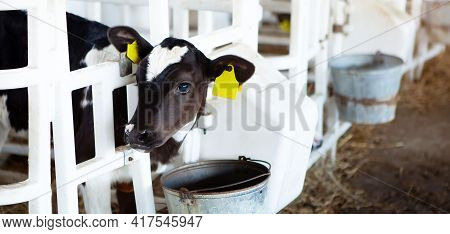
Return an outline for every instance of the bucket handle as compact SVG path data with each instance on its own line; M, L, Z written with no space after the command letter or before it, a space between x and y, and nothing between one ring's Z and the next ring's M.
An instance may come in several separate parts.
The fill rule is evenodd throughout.
M262 160L258 160L249 158L245 156L240 156L237 158L241 161L247 161L254 162L263 163L267 165L268 167L269 172L271 169L271 164L269 162Z
M242 181L226 185L218 186L211 188L200 189L191 191L186 188L183 187L179 192L181 197L186 198L192 197L192 194L198 192L203 192L220 189L227 188L239 185L258 179L262 177L269 176L271 175L270 171L271 167L271 165L269 162L261 160L255 160L244 156L240 156L237 158L241 161L243 161L258 162L267 164L269 172L259 175L253 177Z
M186 191L188 189L184 188L183 189L184 191L180 191L180 193L185 194L191 195L192 193L203 192L220 189L227 188L235 186L249 182L265 176L270 176L271 174L270 172L255 176L246 180L230 184L221 186L218 186L211 188L200 189L191 191Z

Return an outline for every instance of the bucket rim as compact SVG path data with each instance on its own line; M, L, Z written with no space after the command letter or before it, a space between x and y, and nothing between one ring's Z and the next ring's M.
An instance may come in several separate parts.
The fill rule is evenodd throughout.
M181 172L187 169L191 170L209 166L209 165L228 164L240 164L244 163L263 168L269 173L271 171L265 165L255 162L251 161L235 160L208 160L192 163L186 164L182 166L173 169L162 175L160 179L163 191L175 196L180 197L180 191L175 189L169 188L164 183L168 176L175 174L173 173ZM257 184L244 188L230 191L218 192L196 192L192 193L192 197L196 199L208 198L209 199L219 199L227 197L244 195L264 187L266 186L271 175L269 174L264 180Z
M352 73L356 70L350 69L349 70L349 66L345 67L337 66L336 63L341 60L345 58L349 58L352 57L356 58L361 57L372 57L376 56L376 54L368 53L356 53L354 54L346 54L333 58L329 61L329 68L330 66L332 72ZM397 56L383 53L380 55L386 58L391 58L397 64L392 64L391 66L381 69L372 69L358 70L359 73L366 73L366 74L383 72L400 69L404 66L404 62L403 59Z

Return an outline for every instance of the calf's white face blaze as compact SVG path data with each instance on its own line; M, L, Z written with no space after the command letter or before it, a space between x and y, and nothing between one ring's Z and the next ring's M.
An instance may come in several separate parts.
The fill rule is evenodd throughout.
M157 76L163 71L170 65L173 64L178 63L182 60L182 56L186 54L188 50L187 46L179 47L181 46L174 46L171 50L167 47L161 47L161 44L152 49L148 59L147 77L147 81L150 81Z

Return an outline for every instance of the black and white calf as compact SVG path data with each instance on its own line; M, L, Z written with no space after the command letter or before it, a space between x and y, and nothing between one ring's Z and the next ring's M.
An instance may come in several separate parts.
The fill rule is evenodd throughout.
M182 142L202 111L206 102L207 86L232 65L234 68L237 80L241 84L248 80L253 74L255 69L253 64L239 57L230 55L211 60L187 41L173 38L167 38L158 45L152 46L134 30L124 26L112 28L68 14L68 25L71 69L74 70L101 62L118 60L119 52L126 52L128 45L136 42L138 54L141 59L138 65L136 76L138 91L138 103L137 108L131 120L127 124L126 97L125 90L121 89L114 92L114 114L116 146L129 144L134 149L146 152L151 152L152 170L158 173L163 172L178 154ZM73 98L74 120L77 162L81 162L95 155L92 109L92 99L90 87L73 92ZM126 167L87 182L82 187L86 207L89 212L106 213L111 211L110 203L111 197L109 191L112 183L131 183L131 174ZM11 114L13 108L27 109L26 89L13 91L0 91L1 96L6 100L6 112L0 112L0 117L7 117L6 125L16 128L13 123L15 118L22 118L24 122L22 129L26 129L27 123L26 113L19 113ZM118 189L118 197L121 212L128 213L135 212L134 197L132 192ZM25 38L26 32L26 24L20 27L25 29L20 36ZM25 12L17 13L16 17L25 17ZM0 25L4 25L5 21L0 17ZM15 91L18 96L10 97ZM80 37L84 42L79 45ZM26 49L24 55L22 59L26 59ZM21 101L15 101L19 96ZM93 193L97 196L88 196ZM26 61L20 64L26 65Z
M67 15L67 24L70 61L70 67L71 71L80 69L88 66L107 61L117 61L119 56L117 51L109 42L106 36L108 27L99 23L87 20L69 13ZM25 67L28 63L27 54L27 14L23 11L0 11L0 70ZM0 150L10 134L22 133L19 135L25 135L28 128L28 93L26 88L21 89L7 90L0 90ZM89 109L92 100L89 87L72 92L75 134L79 131L84 109Z

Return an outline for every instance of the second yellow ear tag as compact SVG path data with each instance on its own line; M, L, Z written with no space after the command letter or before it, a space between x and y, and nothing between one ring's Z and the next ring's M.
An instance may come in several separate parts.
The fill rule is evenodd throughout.
M242 88L236 78L234 68L232 65L228 65L231 67L231 71L224 70L222 74L218 77L216 79L214 83L213 90L213 95L216 96L233 100L236 99L238 92L242 90L240 89Z
M132 44L128 44L127 46L127 50L126 55L133 63L137 64L140 60L138 52L138 45L136 41L135 40Z
M279 24L279 28L284 32L290 32L290 20L286 19L282 20Z

